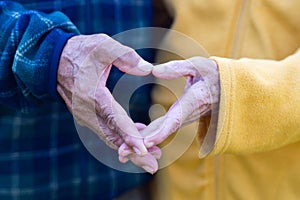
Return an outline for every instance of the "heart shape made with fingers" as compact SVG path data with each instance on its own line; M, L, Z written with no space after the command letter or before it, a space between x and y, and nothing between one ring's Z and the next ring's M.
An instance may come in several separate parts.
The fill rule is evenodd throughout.
M215 62L206 58L197 57L181 61L174 61L153 67L153 65L143 60L133 49L123 45L106 35L101 34L87 36L81 35L69 39L63 50L60 61L58 71L58 84L57 89L59 93L64 100L75 119L81 125L87 127L93 131L109 146L114 149L118 150L120 162L126 162L129 158L135 165L140 166L150 173L156 172L158 168L157 160L161 155L160 149L156 146L172 133L182 126L191 122L197 119L202 115L208 112L210 105L216 101L218 80L217 66ZM106 86L107 79L113 65L124 72L136 76L145 76L151 73L158 78L167 79L172 79L184 76L188 77L184 93L173 105L167 113L167 114L152 122L147 126L143 126L135 124L122 107L114 98Z
M180 128L199 119L202 116L208 115L210 113L212 105L218 103L219 97L219 77L217 64L212 60L201 57L195 57L185 60L172 61L170 62L154 66L152 73L157 78L170 80L171 79L176 79L180 77L187 77L183 95L177 99L177 100L170 108L166 114L153 121L147 126L140 130L141 135L144 137L144 143L148 149L154 147L162 142L169 136ZM119 149L120 161L127 161L126 156L131 154L127 151L123 151Z

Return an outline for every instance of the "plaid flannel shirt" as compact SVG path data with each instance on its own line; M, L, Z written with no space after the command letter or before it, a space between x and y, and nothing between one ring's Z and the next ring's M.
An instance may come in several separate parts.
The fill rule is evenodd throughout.
M17 4L11 4L9 9L19 11L9 13L16 19L23 11L28 13L23 20L24 24L18 24L18 29L14 28L12 32L0 32L0 81L6 80L0 84L0 111L0 199L111 199L151 179L148 174L133 174L117 171L102 164L91 156L83 146L76 132L72 116L60 100L50 101L52 95L47 82L54 80L48 80L42 77L48 77L49 69L43 69L51 65L51 57L49 52L54 45L53 37L65 33L64 42L74 34L78 34L76 27L82 34L103 33L111 35L128 29L152 25L152 0L78 0L66 1L53 0L49 1L43 0L36 1L30 0L18 1L24 8ZM150 103L149 90L152 88L144 88L137 96L133 109L133 117L147 123L148 118L144 108ZM36 29L39 25L39 18L52 21L55 28L43 31L53 33L35 37L28 43L18 40L21 31L29 31L29 35L34 33L28 28ZM31 61L27 67L36 67L34 62L41 62L39 74L44 72L44 76L24 70L22 64L24 60ZM111 88L122 73L115 69L110 75L109 84ZM12 19L3 20L3 1L0 13L0 29L8 31L9 27L2 27ZM33 48L32 52L22 53L16 44L23 43L25 49L31 45L37 44L37 48ZM28 20L33 14L37 19L36 24L29 24L33 27L26 27ZM47 13L55 11L62 11L51 16L36 12L24 10L37 10ZM151 52L140 52L148 61L152 56ZM39 54L39 50L47 55L32 57L33 54ZM139 39L135 38L137 43L143 39L142 34ZM11 109L6 105L10 105L18 109ZM21 111L32 111L27 114ZM77 26L75 27L66 16ZM67 24L60 24L64 20ZM39 87L45 83L45 87ZM35 34L40 34L39 30ZM12 65L14 69L8 67ZM40 82L37 87L36 82Z

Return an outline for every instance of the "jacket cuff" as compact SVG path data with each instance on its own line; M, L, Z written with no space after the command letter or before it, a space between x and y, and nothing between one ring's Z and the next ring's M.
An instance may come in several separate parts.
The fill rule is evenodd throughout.
M60 97L57 91L57 74L60 57L65 45L69 39L78 34L72 33L67 33L59 29L54 29L52 35L53 33L52 38L54 42L52 53L51 52L50 58L48 80L47 84L48 83L47 87L48 93L51 99L55 100L60 99Z
M233 95L231 94L232 74L230 64L232 64L230 60L213 56L209 58L217 62L219 71L220 87L219 89L220 93L219 100L218 104L212 106L211 116L204 117L200 120L198 132L198 138L200 145L199 157L202 158L213 155L224 153L228 145L228 141L227 140L229 136L227 131L228 125L225 121L230 113L231 108L230 101L227 100ZM227 79L223 78L226 77Z

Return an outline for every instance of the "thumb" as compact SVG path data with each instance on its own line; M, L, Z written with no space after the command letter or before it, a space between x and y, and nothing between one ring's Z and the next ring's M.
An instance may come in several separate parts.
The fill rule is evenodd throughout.
M189 99L184 96L181 97L181 98L176 101L165 115L155 120L148 125L145 129L141 131L141 136L142 134L145 138L144 139L144 143L147 148L149 148L155 145L157 145L164 141L165 139L173 133L177 131L183 124L185 120L191 112L192 112L190 107L187 105L191 104L189 103Z
M181 122L177 119L173 117L169 117L166 115L162 117L155 120L146 127L141 133L143 135L147 135L144 139L144 143L147 148L150 148L161 143L162 142L169 136L176 131L177 131L180 126Z
M97 64L98 68L101 70L112 64L122 71L126 73L134 75L141 76L147 75L151 73L153 66L149 63L144 60L136 53L134 49L124 45L112 38L104 34L97 34L96 36L101 42L94 40L91 42L97 42L98 46L94 48L90 56L93 56L90 58L95 66Z
M192 63L187 60L175 60L177 61L172 61L154 66L152 72L153 75L158 78L169 79L174 79L179 78L185 76L195 76L196 72L195 74L196 69Z
M217 65L213 60L202 57L197 56L184 60L180 60L172 61L162 64L154 66L152 71L153 75L157 77L158 78L171 79L175 79L184 76L203 77L211 73L212 71L217 69Z
M160 143L166 139L170 135L176 131L182 126L187 124L187 119L189 123L190 123L198 118L199 114L198 113L200 105L201 107L201 102L198 102L198 97L194 90L189 89L189 90L174 103L166 114L150 123L145 129L141 131L141 135L145 136L144 143L147 148L149 148Z

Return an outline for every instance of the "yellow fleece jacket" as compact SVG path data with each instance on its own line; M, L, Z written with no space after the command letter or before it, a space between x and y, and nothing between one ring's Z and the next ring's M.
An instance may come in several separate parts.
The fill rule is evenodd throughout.
M221 88L220 106L215 140L207 145L208 138L215 138L211 134L206 135L209 118L202 118L199 123L199 142L194 142L186 152L175 163L157 173L157 190L155 194L157 199L276 199L300 199L300 129L300 50L296 51L300 46L300 0L279 1L275 0L236 0L230 1L214 0L210 1L200 0L165 0L169 10L174 16L174 22L171 28L189 36L201 44L219 65ZM172 50L188 52L191 56L200 55L204 52L196 52L188 46L168 34L162 43ZM154 100L158 103L162 103L168 107L174 102L174 98L170 98L163 89L158 88L153 92ZM184 82L158 80L165 85L177 92L184 87ZM157 56L159 61L166 61L178 58L161 53ZM187 137L195 131L195 126L182 128ZM201 160L197 155L200 147L200 152ZM179 140L177 147L181 145Z

